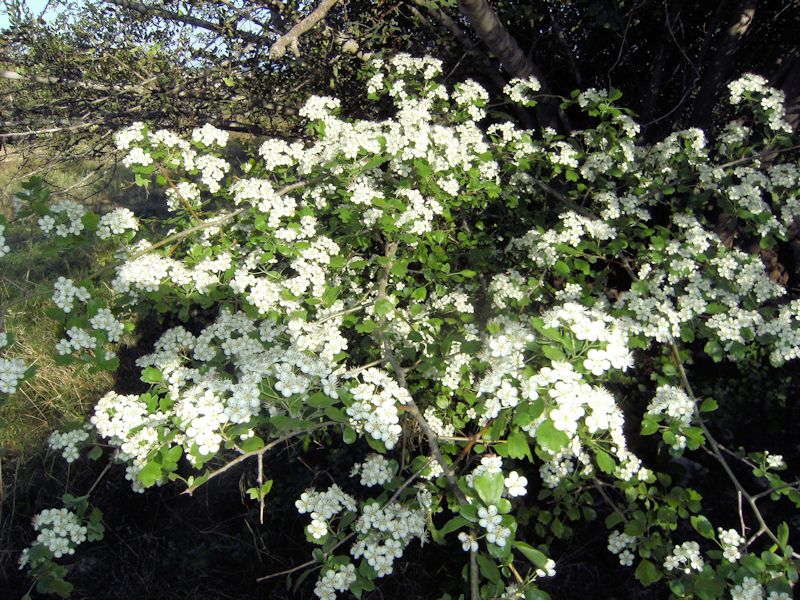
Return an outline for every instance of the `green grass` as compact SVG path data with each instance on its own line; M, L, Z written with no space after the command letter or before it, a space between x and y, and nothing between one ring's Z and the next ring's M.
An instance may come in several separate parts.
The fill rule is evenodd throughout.
M49 305L54 280L61 275L78 279L90 271L98 258L86 252L77 252L66 255L51 255L34 222L13 226L5 232L12 252L0 259L0 305L7 305L3 328L14 335L15 344L7 350L9 356L23 358L27 363L36 365L36 374L0 407L0 446L10 456L24 456L41 452L48 435L53 430L86 418L98 398L111 387L113 380L108 373L90 373L86 366L57 366L52 359L57 338L54 322L44 313ZM118 174L103 182L97 180L85 185L87 175L99 167L99 163L83 161L47 170L46 177L56 197L70 197L95 208L118 203L117 199L125 192L123 181ZM5 161L0 162L0 211L8 217L12 214L12 196L24 179L24 169L36 168L36 161L22 168L12 151ZM64 196L57 192L64 189L70 189Z

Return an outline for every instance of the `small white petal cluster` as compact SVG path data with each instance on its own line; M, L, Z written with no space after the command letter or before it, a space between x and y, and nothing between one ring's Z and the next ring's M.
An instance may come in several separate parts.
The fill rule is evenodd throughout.
M87 528L81 524L77 515L66 508L59 509L45 509L34 517L32 522L35 530L40 532L34 543L43 545L51 552L56 559L66 555L74 554L76 546L86 540ZM21 568L27 561L25 553L21 562Z
M636 538L622 532L614 531L609 535L607 548L612 553L618 556L619 561L622 566L631 566L633 563L634 555L631 549L635 546Z
M6 243L5 232L5 224L0 223L0 258L4 256L10 252L10 246Z
M131 149L126 157L122 159L122 164L126 167L131 167L135 165L138 165L146 167L153 163L153 158L147 151L138 146L136 146Z
M445 424L441 417L436 413L436 409L433 407L427 407L423 414L431 430L438 436L453 436L455 432L455 427L451 424Z
M508 249L520 251L536 265L542 267L553 267L559 258L558 246L565 244L574 247L578 246L584 239L592 239L600 241L614 239L617 229L602 219L592 219L572 211L565 211L559 215L559 225L544 230L532 229L522 236L512 240ZM578 166L577 152L567 144L560 142L553 146L559 151L550 155L551 161L555 164L573 168ZM619 205L617 210L625 210L635 215L639 207L632 202L623 205L613 196L609 196Z
M83 428L63 432L55 431L51 433L48 442L49 447L53 450L60 451L67 463L72 463L79 457L79 450L78 445L89 438L88 427L84 426Z
M516 471L511 471L508 476L504 480L504 484L508 495L512 497L520 497L526 495L527 491L526 487L528 483L527 477L522 476Z
M718 535L723 551L723 555L725 559L732 563L738 561L741 557L741 548L745 541L745 540L736 530L732 529L725 530L721 528L718 528Z
M317 597L321 600L335 600L337 596L336 592L343 592L348 590L349 588L357 579L354 564L348 564L346 565L340 565L334 569L325 570L315 585L314 592Z
M679 570L687 574L691 573L693 570L702 571L705 564L700 554L699 543L692 541L688 541L673 547L672 552L666 558L664 562L664 568L668 570Z
M72 327L65 332L67 337L58 341L55 347L56 351L61 355L68 355L74 352L78 352L84 349L91 350L97 348L97 339L92 336L90 332L82 328Z
M0 350L1 350L7 346L9 342L9 338L7 333L3 331L0 331Z
M462 544L462 549L466 552L473 552L477 551L479 547L477 539L472 536L472 535L465 532L460 532L457 537Z
M765 451L765 460L767 468L772 469L782 469L786 467L786 464L782 455L776 454L772 454Z
M201 155L195 162L195 168L199 170L201 175L201 181L208 189L212 193L216 193L221 189L220 182L225 175L230 169L230 164L225 160L221 158L209 155Z
M91 296L89 291L83 287L76 286L73 281L62 276L60 276L54 284L54 292L52 299L55 305L65 313L70 313L73 308L74 299L84 302L88 301Z
M511 529L502 525L502 515L499 513L496 505L490 505L486 507L482 506L478 508L479 525L484 528L486 532L485 536L487 541L503 548L511 534Z
M355 521L354 528L359 535L359 539L351 548L351 555L355 558L364 558L376 571L379 578L391 573L394 561L401 557L407 545L415 538L424 539L426 532L426 512L421 509L413 509L397 503L392 503L382 507L378 502L370 502L363 507L361 516Z
M140 293L151 293L157 291L161 285L177 286L186 290L195 290L202 293L219 284L223 273L231 266L232 258L230 254L224 252L213 258L208 258L190 267L182 261L152 252L122 262L117 268L115 277L110 285L118 294L129 294L135 299ZM139 244L133 250L137 253L147 249L147 244Z
M140 122L136 122L127 128L119 131L114 136L115 146L120 150L128 150L134 143L144 141L144 135L145 125Z
M764 590L758 581L758 580L752 577L745 577L741 583L736 585L730 590L731 596L731 600L763 600L764 596Z
M396 192L399 197L405 198L408 202L406 210L396 221L397 227L404 227L409 225L408 230L411 234L421 235L432 230L433 219L437 215L443 214L443 206L436 200L432 198L425 198L418 190L406 189L400 189Z
M263 213L268 216L267 224L274 229L281 225L281 221L294 216L297 208L297 200L288 194L278 194L269 180L253 178L255 179L242 179L233 184L230 189L233 195L234 201L237 205L246 202L255 206Z
M71 235L78 235L84 230L84 225L82 220L86 212L85 208L80 204L71 200L61 200L50 207L50 214L41 217L38 221L39 228L46 234L55 234L56 236L65 238Z
M96 405L90 421L101 437L108 438L110 443L120 448L119 459L130 462L126 477L131 483L134 491L142 492L143 488L136 477L146 463L148 454L158 445L158 435L157 426L163 424L166 419L163 413L150 414L145 403L135 395L121 395L112 391L101 398Z
M481 458L480 464L475 467L472 472L464 476L469 487L474 488L474 478L484 474L490 474L501 473L503 462L502 457L495 455L486 455Z
M514 302L517 302L528 297L531 291L526 279L517 270L512 270L506 273L501 273L494 276L488 290L492 296L492 301L495 307L499 309L505 309Z
M654 415L659 415L663 414L680 423L684 426L690 426L695 408L695 404L681 388L667 385L663 385L658 388L654 397L649 404L647 408L647 414Z
M12 359L0 358L0 393L12 394L16 392L20 382L28 369L28 366L23 359L16 358Z
M389 461L382 455L373 453L368 456L363 463L354 465L351 471L351 478L360 475L360 483L365 486L370 487L377 485L382 485L392 479L394 473L394 469Z
M532 106L535 102L534 93L541 89L541 84L534 76L530 76L526 79L514 78L504 87L503 91L514 103L526 106Z
M310 514L311 522L308 527L308 533L315 539L322 539L328 532L328 525L331 519L343 510L356 511L355 499L341 490L338 485L334 484L327 490L322 492L311 490L302 493L300 497L294 504L300 514Z
M227 144L229 136L228 132L219 129L210 124L206 123L201 128L195 128L192 132L191 137L194 142L199 142L208 147L215 146L223 147Z
M167 207L170 211L175 211L179 209L184 208L186 204L193 207L197 207L201 192L196 183L184 181L180 181L175 186L167 189L165 193L167 199L166 203Z
M358 431L364 431L375 439L383 441L388 449L393 448L397 442L402 429L399 423L399 415L396 404L406 404L411 401L411 397L406 389L402 387L384 371L374 368L369 368L359 374L362 382L351 390L355 402L348 407L346 411L350 418L350 425Z
M543 568L536 570L535 575L538 577L554 577L556 573L556 564L554 560L548 559L545 564Z
M484 109L489 99L489 95L484 88L471 79L455 85L453 90L452 97L457 105L467 111L469 116L472 121L478 121L485 117L486 113Z
M93 328L97 330L102 330L106 332L109 342L118 342L124 330L124 326L113 314L109 308L100 308L94 316L90 318L90 323Z
M780 90L768 86L765 78L756 74L748 73L727 85L730 93L729 101L733 105L737 105L749 98L755 101L760 108L768 115L767 124L770 129L777 132L781 131L791 133L792 128L785 120L785 94Z
M299 142L295 142L290 144L281 139L268 139L259 147L259 154L263 158L265 167L267 171L272 171L279 167L290 167L296 164L302 157L305 150L303 144Z
M139 224L133 212L126 207L117 208L101 217L97 229L97 236L101 239L107 239L113 235L118 235L128 231L138 231Z
M578 340L600 344L605 347L590 348L582 365L595 376L599 376L611 369L625 371L633 366L633 357L628 348L628 333L622 322L598 309L590 309L574 302L568 302L543 314L544 325L551 328L561 327L569 329Z

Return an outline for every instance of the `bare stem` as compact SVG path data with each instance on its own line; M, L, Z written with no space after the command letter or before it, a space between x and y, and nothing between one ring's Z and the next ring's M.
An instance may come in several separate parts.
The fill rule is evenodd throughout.
M672 357L679 374L683 388L695 405L695 418L709 443L712 455L720 465L736 489L746 501L759 526L759 530L751 539L748 544L755 539L763 532L775 543L780 545L778 538L767 524L756 502L757 498L750 494L737 478L723 454L717 441L707 427L697 407L697 401L687 377L679 352L677 345L671 337L669 341ZM792 557L800 560L800 554L792 551Z

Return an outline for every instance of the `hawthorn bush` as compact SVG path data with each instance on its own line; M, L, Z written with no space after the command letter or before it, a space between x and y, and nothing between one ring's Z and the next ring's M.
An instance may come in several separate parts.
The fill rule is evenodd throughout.
M330 486L307 489L294 503L306 520L310 560L291 571L315 577L314 594L324 600L349 592L361 597L392 572L409 544L457 542L464 552L463 589L431 590L431 597L546 598L542 580L557 576L556 540L569 538L579 522L605 519L609 550L645 586L658 584L675 597L787 600L796 582L800 556L790 545L790 522L773 518L800 506L798 481L770 448L727 448L715 438L713 418L726 397L695 392L694 364L782 365L800 356L800 301L786 289L774 249L795 235L800 208L800 171L780 95L754 74L730 83L730 123L710 136L697 129L675 132L657 145L637 145L638 126L615 90L574 92L561 108L582 111L593 126L567 136L515 127L473 80L445 87L438 60L399 55L373 64L365 92L383 119L347 120L334 97L310 97L303 109L311 142L266 140L255 157L235 165L226 158L227 133L206 125L185 137L137 123L115 135L138 185L165 187L170 218L142 223L126 208L99 216L68 200L53 202L39 179L27 182L12 222L0 221L0 236L22 222L35 222L59 253L97 244L116 257L81 282L62 277L55 282L50 313L62 337L54 350L57 362L115 372L121 340L156 313L165 324L152 350L135 360L147 393L103 395L88 422L51 435L50 446L71 463L82 453L124 465L134 492L172 483L190 493L243 462L257 468L257 485L246 491L263 513L272 484L269 452L290 440L327 446L353 445L351 470ZM19 560L40 591L68 596L71 590L61 558L103 535L103 516L91 503L91 491L38 514L32 524L37 536ZM738 501L725 515L706 512L702 478L687 486L680 474L699 452L708 455ZM22 360L0 358L0 393L11 394L34 373ZM539 82L532 79L509 83L506 102L534 106ZM4 352L13 355L13 339L3 333ZM2 237L0 253L13 252Z

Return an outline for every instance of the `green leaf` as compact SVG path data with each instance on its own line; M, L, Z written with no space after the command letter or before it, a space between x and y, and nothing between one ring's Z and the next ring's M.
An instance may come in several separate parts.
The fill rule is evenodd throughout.
M662 573L657 569L653 563L646 559L643 559L636 568L635 572L635 576L639 582L646 587L647 587L658 581L662 578Z
M713 527L707 518L701 515L691 517L690 521L694 529L702 536L708 539L715 540L715 535Z
M138 477L144 487L149 487L153 485L161 479L162 472L161 467L157 462L148 462L145 466L139 473Z
M700 412L712 412L718 409L718 403L712 398L706 398L702 403L700 407Z
M651 435L657 431L659 426L658 420L651 418L646 417L642 422L641 427L641 435Z
M146 367L142 372L140 380L146 383L158 383L162 381L163 377L161 372L158 368L152 367Z
M424 287L417 287L412 293L412 298L417 301L420 302L424 301L427 296L427 289Z
M308 397L307 404L315 408L326 408L334 404L337 401L321 392L316 392Z
M470 524L467 520L460 516L457 516L450 519L442 528L438 530L437 534L440 540L441 539L448 534L456 531Z
M561 276L566 277L570 275L571 271L570 267L562 260L558 260L555 264L553 269L556 274Z
M502 495L504 487L504 478L502 473L484 473L474 478L473 483L474 487L480 498L486 505L497 505Z
M603 473L609 474L613 474L616 467L616 463L612 457L606 452L600 449L595 449L595 455L596 461L598 466Z
M481 575L493 583L499 583L502 579L499 569L494 561L483 553L479 553L477 556L477 561Z
M528 443L528 436L524 433L520 431L515 431L508 436L507 443L508 457L520 459L526 456L530 462L533 462L533 458Z
M179 444L168 449L164 454L165 463L166 462L174 464L179 461L183 453L183 449Z
M538 444L544 449L554 454L568 445L570 441L568 435L562 431L558 430L550 419L546 419L541 424L536 431L535 437Z
M95 446L88 454L89 459L93 461L97 460L102 456L103 452L101 447L97 446Z
M252 436L243 441L240 445L240 447L243 452L247 453L259 450L264 447L265 443L263 439L257 436Z
M533 564L538 568L544 569L548 559L546 555L540 551L526 543L519 541L513 542L513 547L519 551Z
M541 345L542 351L545 356L552 361L558 362L562 362L566 360L566 357L562 351L554 346L550 345Z
M348 426L344 428L342 437L344 442L348 444L352 444L356 441L357 437L356 431L351 427Z
M781 548L785 548L788 544L789 536L789 530L788 526L786 522L781 522L777 528L777 536L779 544Z
M344 423L349 422L349 418L345 412L341 409L333 406L325 407L325 413L328 418L332 420L340 423Z
M382 316L387 314L394 309L394 305L391 301L386 298L381 298L375 303L374 308L376 314Z

